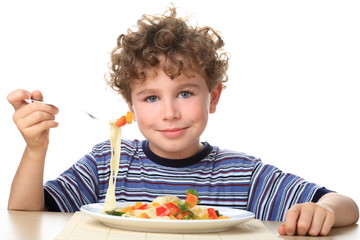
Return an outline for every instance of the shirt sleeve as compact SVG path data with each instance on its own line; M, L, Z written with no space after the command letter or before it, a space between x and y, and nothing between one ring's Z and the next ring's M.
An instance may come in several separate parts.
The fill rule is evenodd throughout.
M311 201L315 202L319 200L321 196L331 191L315 184L306 181L300 177L289 173L285 173L271 165L264 164L260 161L255 166L250 184L248 204L248 210L254 213L257 219L275 221L283 221L287 211L292 205L300 203L311 202Z
M60 210L56 202L55 203L55 199L50 195L46 189L44 189L44 197L46 209L51 212L60 212Z
M319 201L321 197L328 193L333 192L335 192L324 187L321 188L319 188L314 195L314 196L311 201L315 203Z
M45 202L46 207L51 211L72 212L79 211L80 207L86 204L94 203L98 201L98 179L96 162L90 153L78 161L54 180L46 182L44 186Z

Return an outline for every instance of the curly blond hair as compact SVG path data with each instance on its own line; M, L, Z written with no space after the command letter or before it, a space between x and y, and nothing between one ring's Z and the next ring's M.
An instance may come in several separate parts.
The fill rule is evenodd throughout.
M195 72L200 74L205 77L210 92L213 89L220 83L224 86L228 79L227 72L229 57L227 53L222 52L224 43L219 33L214 30L210 27L194 27L190 25L187 18L183 18L177 17L176 7L172 7L162 15L143 15L137 22L137 26L136 30L129 29L127 34L121 34L117 40L117 46L112 50L111 55L110 70L106 78L107 82L111 88L123 96L128 103L132 103L131 96L131 88L132 84L146 79L145 69L158 66L161 58L165 57L167 63L163 65L163 71L172 79L185 72Z

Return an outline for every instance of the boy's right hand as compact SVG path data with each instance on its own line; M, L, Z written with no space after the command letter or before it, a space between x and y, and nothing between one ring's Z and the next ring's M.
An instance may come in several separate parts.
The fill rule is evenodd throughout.
M14 91L8 95L7 99L11 103L15 110L13 117L14 122L20 131L27 144L28 148L36 150L42 150L46 149L49 143L49 132L50 128L54 128L58 126L58 124L55 120L55 116L58 112L58 108L54 106L45 104L38 103L34 102L29 104L30 103L25 102L25 99L32 99L42 101L43 99L42 93L39 91L29 92L25 90L19 90Z

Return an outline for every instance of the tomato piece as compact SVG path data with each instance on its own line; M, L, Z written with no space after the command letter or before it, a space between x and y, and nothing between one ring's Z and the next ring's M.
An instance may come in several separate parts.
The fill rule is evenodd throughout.
M143 205L138 208L138 209L143 210L148 209L148 204L143 204Z
M170 215L176 216L179 212L180 214L180 208L174 204L172 203L166 203L164 204L170 211Z
M170 212L170 210L166 207L163 205L156 207L156 210L155 208L157 216L163 217L164 216L169 216Z
M209 208L207 209L208 213L210 219L218 219L218 217L214 208Z
M145 202L145 204L141 202L136 202L134 206L132 207L134 210L138 209L142 209L143 210L148 208L148 206Z

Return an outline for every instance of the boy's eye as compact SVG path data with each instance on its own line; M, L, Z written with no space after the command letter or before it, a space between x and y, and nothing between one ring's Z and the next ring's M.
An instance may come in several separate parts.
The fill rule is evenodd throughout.
M158 97L154 96L150 96L146 98L146 101L149 102L156 102L158 99Z
M185 92L181 92L179 95L179 97L184 98L188 98L193 94L187 91L183 91Z

